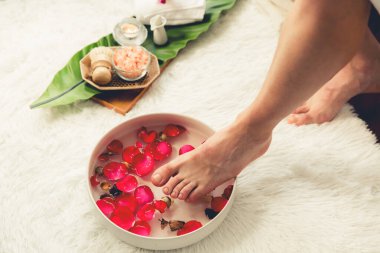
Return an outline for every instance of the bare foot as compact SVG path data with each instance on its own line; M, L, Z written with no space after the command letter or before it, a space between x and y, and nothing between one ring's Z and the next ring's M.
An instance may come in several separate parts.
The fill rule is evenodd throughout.
M351 98L359 93L372 92L380 92L380 46L369 30L368 30L365 42L360 50L350 62L308 100L301 106L296 109L288 118L288 123L298 125L296 126L315 123L320 124L333 120L346 102Z
M156 186L163 186L163 190L164 194L170 195L174 198L178 198L182 200L194 201L210 192L215 188L230 179L235 177L252 161L265 153L269 146L271 139L271 133L263 135L250 136L248 130L244 130L236 125L233 125L229 127L217 132L204 143L196 149L181 156L156 170L151 179Z

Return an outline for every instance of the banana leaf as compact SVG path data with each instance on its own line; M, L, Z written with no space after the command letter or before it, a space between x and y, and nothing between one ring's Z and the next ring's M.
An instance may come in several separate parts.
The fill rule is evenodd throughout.
M79 100L86 100L100 93L101 91L85 84L81 77L79 61L94 48L100 46L117 46L118 44L114 39L111 33L96 42L88 45L74 55L64 67L56 74L48 87L44 92L30 107L35 108L50 107L69 104ZM143 46L156 55L159 60L160 65L164 64L169 60L175 58L180 50L186 47L187 43L198 38L200 35L208 30L210 26L218 20L222 12L229 9L235 4L236 0L207 0L206 14L201 22L178 26L167 26L167 34L170 42L164 46L158 46L154 45L151 31L143 45Z

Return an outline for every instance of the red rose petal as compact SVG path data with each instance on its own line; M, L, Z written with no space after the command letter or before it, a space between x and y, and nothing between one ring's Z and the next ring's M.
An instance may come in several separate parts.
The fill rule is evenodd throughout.
M180 130L176 125L172 124L168 124L164 129L163 132L166 136L171 137L175 137L179 135L180 135L181 131Z
M115 200L111 197L105 197L101 199L104 200L115 205L116 205Z
M233 185L231 185L227 186L224 190L224 191L222 195L224 198L229 199L232 193L233 189Z
M149 236L151 232L151 228L149 224L145 221L136 221L133 227L129 229L130 232L143 236Z
M213 197L211 201L211 208L216 212L220 212L224 207L226 205L228 201L226 198L222 197Z
M142 153L140 151L136 146L129 146L125 148L122 155L123 160L128 163L132 163L135 156Z
M116 186L120 191L127 192L127 193L135 190L138 185L138 181L137 180L134 176L130 175L126 175L126 176L116 183Z
M181 155L185 153L189 152L195 149L192 145L183 145L179 150L179 155Z
M100 183L95 175L94 175L90 177L90 182L93 187L95 187L100 184Z
M111 202L110 202L105 198L95 201L100 210L108 217L110 217L113 213L115 209L115 205Z
M189 220L191 221L186 222L182 228L177 231L177 235L183 235L191 232L196 230L201 227L202 227L202 225L199 221L193 220Z
M155 141L155 142L149 144L145 147L144 152L147 154L151 154L155 160L160 161L170 156L172 151L172 147L171 144L165 141L161 141L159 142Z
M139 209L136 215L139 219L145 221L149 221L153 219L155 213L155 209L154 205L150 203L147 203Z
M153 201L154 197L152 190L148 187L148 186L145 185L137 187L134 193L134 196L138 204L141 206L145 204Z
M165 201L161 200L158 200L154 202L154 205L157 210L161 213L164 213L166 208L167 208L167 205Z
M145 146L144 151L145 154L151 154L153 156L155 152L157 144L157 142L152 142L154 143L150 143Z
M98 160L101 162L105 162L109 160L109 155L106 153L102 153L104 154L100 154L98 157Z
M112 153L116 154L120 154L122 152L123 148L123 144L118 140L114 140L110 142L107 147L107 150Z
M157 143L156 148L156 153L163 159L159 159L162 160L170 156L172 151L172 147L171 144L165 141L160 141L162 142Z
M110 180L118 180L124 177L127 173L127 168L125 164L117 162L111 162L106 165L105 165L103 169L103 173L106 178Z
M142 142L138 141L136 141L135 146L138 148L142 148L143 146Z
M115 201L117 207L126 207L130 209L130 211L134 213L136 210L138 205L136 200L134 196L132 195L122 195L118 197L117 197Z
M143 139L144 142L146 143L150 143L154 142L157 137L157 132L153 131L150 131Z
M176 125L180 132L180 134L181 134L186 131L186 128L180 125Z
M130 229L133 225L135 221L135 219L134 215L130 210L128 207L119 207L115 209L111 217L110 216L110 220L120 227L126 230Z
M138 129L137 132L137 137L142 139L142 136L147 134L147 130L146 127L142 127Z
M148 132L146 128L144 126L137 131L137 136L141 139L146 143L150 143L154 142L157 137L157 132L152 130L153 131Z
M154 160L152 156L147 154L139 154L134 157L132 165L135 170L136 175L140 176L144 176L147 175L153 171L154 167Z

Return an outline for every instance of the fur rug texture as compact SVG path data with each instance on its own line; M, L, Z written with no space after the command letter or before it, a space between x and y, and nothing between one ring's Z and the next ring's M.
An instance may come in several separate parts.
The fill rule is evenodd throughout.
M261 87L275 50L282 13L273 3L261 0L239 0L234 8L222 17L212 29L186 48L131 111L124 117L91 101L79 102L73 105L50 109L30 110L28 105L42 93L54 75L76 51L111 31L115 23L132 12L128 0L101 1L69 0L63 1L23 0L1 0L0 5L0 78L1 108L0 145L1 150L0 169L0 253L27 252L146 252L121 242L102 226L89 199L86 187L87 162L94 146L105 133L118 124L138 115L157 112L174 112L198 118L217 130L233 121L237 114L252 102ZM347 104L334 121L318 126L314 125L299 127L288 125L284 120L275 130L272 144L266 155L248 166L239 177L236 201L227 218L217 230L199 243L175 252L360 252L371 253L380 252L380 148L372 134Z

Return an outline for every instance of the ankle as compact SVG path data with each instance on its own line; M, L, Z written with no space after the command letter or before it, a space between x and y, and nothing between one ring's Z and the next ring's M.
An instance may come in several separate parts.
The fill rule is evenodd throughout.
M243 116L245 115L238 115L238 116L235 121L230 127L230 131L231 131L241 138L244 139L249 142L265 142L271 139L273 128L272 126L264 121L253 119L248 120Z

